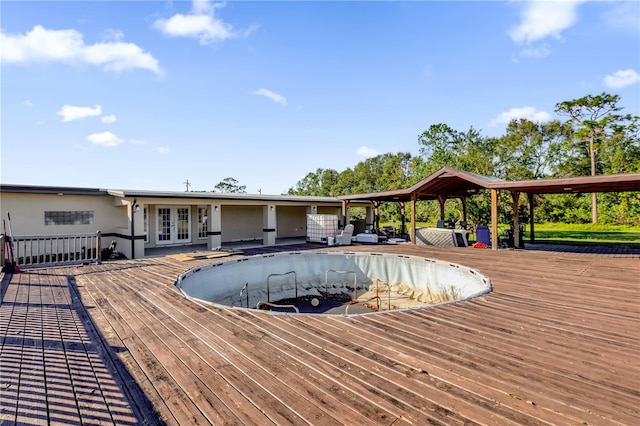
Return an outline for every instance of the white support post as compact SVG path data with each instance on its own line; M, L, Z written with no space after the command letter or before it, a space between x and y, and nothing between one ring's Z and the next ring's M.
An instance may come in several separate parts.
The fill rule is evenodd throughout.
M209 228L207 234L207 244L209 250L215 250L221 247L222 243L222 237L221 232L222 228L221 219L221 205L217 204L212 204L208 206L209 214Z
M276 243L276 237L277 233L276 224L277 224L276 207L275 205L267 205L263 207L263 246L274 246Z

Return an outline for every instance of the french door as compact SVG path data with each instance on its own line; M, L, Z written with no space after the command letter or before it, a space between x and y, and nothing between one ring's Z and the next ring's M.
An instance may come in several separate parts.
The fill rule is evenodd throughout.
M190 207L186 206L157 206L157 245L170 244L186 243L191 242L190 228Z

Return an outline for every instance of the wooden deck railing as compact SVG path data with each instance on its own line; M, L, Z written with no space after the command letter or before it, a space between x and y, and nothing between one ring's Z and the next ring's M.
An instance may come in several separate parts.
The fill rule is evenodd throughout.
M37 265L41 265L53 263L75 263L89 261L100 261L101 253L101 232L91 234L71 234L49 235L33 235L13 236L12 240L14 260L19 266ZM7 253L4 253L3 262L7 259Z

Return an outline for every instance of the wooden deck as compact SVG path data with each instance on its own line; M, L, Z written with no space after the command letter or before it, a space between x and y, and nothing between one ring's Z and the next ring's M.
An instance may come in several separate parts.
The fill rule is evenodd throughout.
M485 424L640 425L640 258L637 253L615 255L499 250L458 249L403 245L349 247L350 251L394 252L437 258L476 268L491 279L495 291L477 300L432 308L355 317L270 315L255 311L217 308L185 299L173 285L178 274L207 260L180 261L168 256L79 266L24 270L21 274L2 276L0 392L0 424L185 424L266 425L270 424L365 425Z

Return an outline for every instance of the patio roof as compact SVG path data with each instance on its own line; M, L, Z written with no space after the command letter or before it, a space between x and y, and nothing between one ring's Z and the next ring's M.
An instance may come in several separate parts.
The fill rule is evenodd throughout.
M444 220L444 203L447 198L463 198L463 216L466 220L465 198L486 189L491 190L491 241L498 242L498 192L502 190L510 191L513 195L514 212L518 212L518 193L537 194L566 193L584 193L640 191L640 173L606 175L512 181L479 175L448 167L444 167L409 188L398 190L373 193L337 196L343 203L343 211L346 211L347 205L355 201L362 202L367 200L375 205L377 214L377 204L383 201L411 203L411 240L415 245L416 235L415 201L438 199L440 206L440 217ZM514 213L514 241L519 241L518 215ZM529 206L531 210L530 221L532 243L534 238L533 229L533 207ZM494 243L491 249L497 249L498 244Z
M528 180L505 182L497 182L491 185L491 189L506 189L512 191L541 194L548 193L571 193L615 192L636 191L640 191L640 173L630 173L628 174L619 174L588 176L564 178L546 179Z
M509 181L467 172L448 167L444 167L412 186L405 189L373 193L357 194L338 196L338 199L349 201L359 200L382 201L410 201L414 195L416 200L427 200L438 199L438 197L455 198L471 195L483 189L507 190L520 192L541 194L548 193L573 193L608 192L640 191L640 173L588 176L565 178L555 178L515 181Z
M436 199L440 196L455 197L465 196L479 191L480 190L490 188L491 183L504 182L500 179L471 173L448 167L443 167L419 182L408 188L399 190L387 191L375 193L357 194L338 196L338 199L351 201L367 199L373 201L410 201L413 193L417 200L427 200Z

